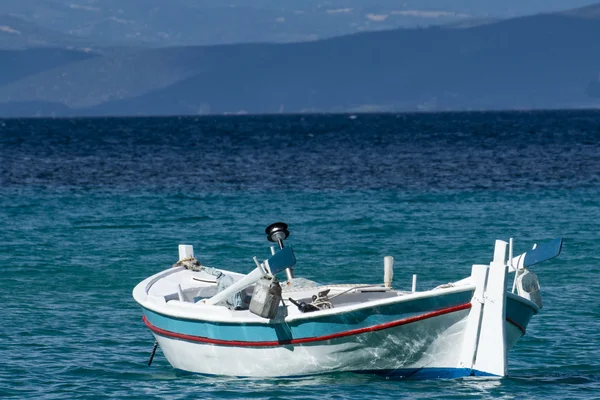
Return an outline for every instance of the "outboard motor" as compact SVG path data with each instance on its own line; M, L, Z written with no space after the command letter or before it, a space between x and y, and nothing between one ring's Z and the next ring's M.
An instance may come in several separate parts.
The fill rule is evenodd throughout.
M280 250L284 248L283 240L287 239L289 236L288 225L282 222L278 222L268 226L265 231L267 235L268 240L272 242L276 242L279 246ZM289 281L294 278L293 270L291 267L285 269L287 280Z

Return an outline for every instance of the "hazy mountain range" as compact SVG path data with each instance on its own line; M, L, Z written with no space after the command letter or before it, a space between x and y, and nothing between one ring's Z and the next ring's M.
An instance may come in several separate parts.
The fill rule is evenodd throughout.
M90 47L123 46L166 46L205 45L250 42L291 42L320 39L365 31L425 26L468 20L509 18L543 12L552 12L592 4L594 0L404 0L262 0L243 1L236 0L0 0L0 48L21 48L33 46L80 46L84 44Z
M200 46L156 47L114 42L110 47L105 37L92 44L87 38L53 30L16 16L0 17L0 32L17 37L27 32L27 48L0 50L0 116L141 115L306 112L561 108L594 107L600 104L598 76L600 67L600 4L565 12L497 20L460 18L450 24L425 28L405 28L359 33L326 39L289 43L258 43ZM110 0L86 1L86 7L96 7ZM18 7L30 0L2 0ZM187 0L174 0L173 4L195 3ZM61 0L48 1L49 6L65 2ZM462 5L482 3L462 1Z

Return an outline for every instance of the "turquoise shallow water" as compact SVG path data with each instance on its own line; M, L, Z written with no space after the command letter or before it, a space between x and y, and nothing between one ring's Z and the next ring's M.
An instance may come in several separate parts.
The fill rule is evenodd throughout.
M404 398L558 398L591 399L600 398L600 206L598 113L540 113L536 114L462 114L418 116L359 118L350 126L346 117L285 118L197 120L162 119L144 120L1 121L0 247L2 323L0 327L0 395L9 398ZM339 374L293 379L240 379L201 376L174 371L158 350L153 366L145 366L154 340L141 321L141 312L130 295L136 283L176 261L178 243L193 244L202 263L243 272L252 270L252 256L264 257L269 251L263 227L279 219L288 223L299 264L296 273L313 280L339 282L374 282L382 280L384 255L396 257L394 286L409 289L413 272L419 275L418 287L424 289L467 276L472 263L488 263L492 256L494 240L515 237L515 252L526 251L532 244L563 235L565 239L562 256L534 267L542 285L544 308L531 322L525 335L509 355L509 377L501 380L474 378L429 381L387 380L369 375ZM493 127L495 134L482 133L481 125ZM195 149L180 144L194 139ZM410 136L419 129L425 136Z

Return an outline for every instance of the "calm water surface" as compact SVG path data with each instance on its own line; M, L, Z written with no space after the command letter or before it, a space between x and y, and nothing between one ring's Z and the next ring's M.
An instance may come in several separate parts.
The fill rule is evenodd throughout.
M600 112L495 113L343 116L312 116L134 119L0 120L0 300L3 308L0 329L0 396L7 398L316 398L455 398L600 398ZM159 351L151 368L145 366L154 340L141 321L141 311L130 295L138 281L176 262L178 243L193 244L202 263L246 273L253 268L252 256L265 257L269 251L263 227L278 220L287 221L298 260L297 275L323 282L380 282L383 275L383 255L396 257L394 287L410 289L412 273L419 274L419 290L467 276L471 264L491 261L494 240L515 237L515 252L525 251L534 243L564 235L563 255L533 268L542 284L544 307L509 357L510 377L500 380L473 378L429 381L387 380L370 375L338 374L292 379L240 379L202 376L174 371Z

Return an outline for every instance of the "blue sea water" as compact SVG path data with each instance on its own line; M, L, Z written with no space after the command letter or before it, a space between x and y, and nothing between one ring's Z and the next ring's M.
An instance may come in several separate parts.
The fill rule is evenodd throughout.
M4 398L172 398L296 398L300 399L475 398L600 398L600 111L567 111L559 112L469 113L377 115L340 115L117 119L0 120L0 396ZM193 244L202 263L246 273L254 267L251 257L269 254L264 229L270 222L287 221L298 260L297 275L324 282L381 282L384 255L396 257L394 287L410 289L412 274L418 274L419 290L468 276L471 264L491 261L494 239L515 238L515 252L526 251L533 244L564 235L562 256L533 268L541 280L544 306L509 357L509 377L503 379L397 380L347 373L289 379L244 379L195 375L174 371L159 351L151 368L146 365L154 340L141 321L141 311L130 295L138 281L176 262L178 243Z

